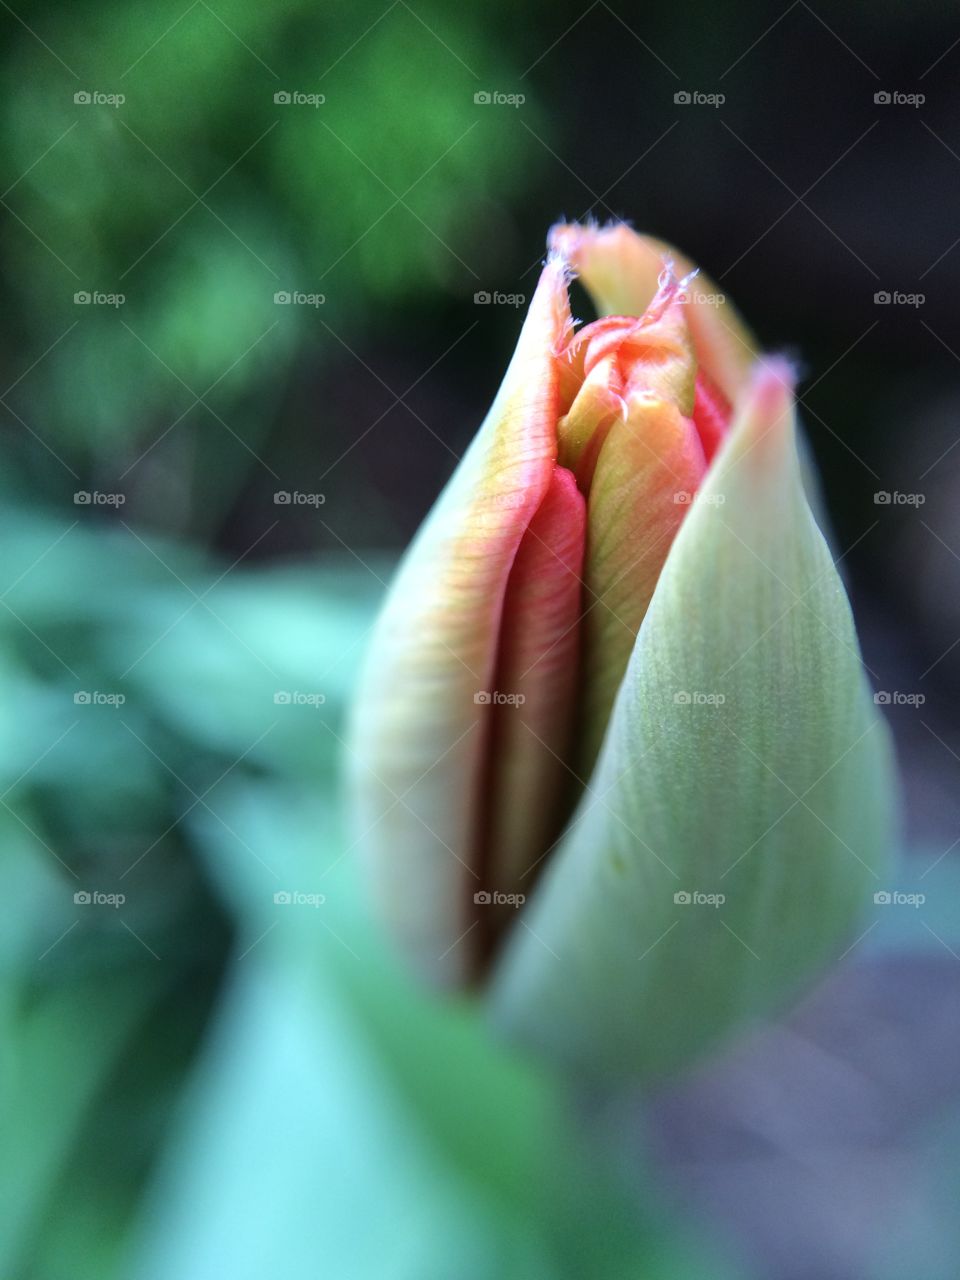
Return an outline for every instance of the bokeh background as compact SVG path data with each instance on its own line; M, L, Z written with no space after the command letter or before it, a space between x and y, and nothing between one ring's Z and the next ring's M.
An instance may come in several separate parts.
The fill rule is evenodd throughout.
M18 1280L251 1276L746 1276L797 1280L956 1275L956 1134L960 1120L960 590L960 336L955 319L960 280L960 24L948 4L699 4L637 8L616 3L453 6L434 0L88 3L1 4L0 212L3 558L0 586L1 1093L0 1274ZM904 773L906 859L898 887L925 895L923 909L878 910L840 967L804 1007L653 1098L581 1099L587 1152L565 1130L550 1083L484 1045L468 1016L417 1001L365 930L336 796L343 709L383 582L483 416L511 351L552 221L622 217L685 248L736 302L765 343L800 359L802 407L875 685L888 700ZM590 1163L612 1145L617 1173Z

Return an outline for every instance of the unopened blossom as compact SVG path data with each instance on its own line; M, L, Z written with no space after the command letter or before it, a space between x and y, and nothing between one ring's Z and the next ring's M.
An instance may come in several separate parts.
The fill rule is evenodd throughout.
M797 454L793 370L783 359L759 357L753 339L726 299L675 250L617 225L557 227L510 366L493 406L397 571L372 638L351 729L351 794L355 828L379 914L416 967L441 985L480 987L504 1033L577 1069L653 1074L691 1056L738 1020L786 999L845 946L891 842L891 769L886 735L867 692L850 611L828 547L810 511ZM570 315L567 284L577 274L600 314L578 330Z

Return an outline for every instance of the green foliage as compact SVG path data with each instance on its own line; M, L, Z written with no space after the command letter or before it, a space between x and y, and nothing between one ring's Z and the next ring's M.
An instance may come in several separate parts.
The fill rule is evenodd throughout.
M398 5L387 14L369 2L338 12L297 0L269 6L240 0L185 6L166 0L161 5L47 6L35 38L22 29L4 73L6 109L0 143L13 184L6 197L12 218L0 252L8 283L8 341L20 354L18 372L56 343L13 406L70 463L128 449L130 461L219 379L213 407L254 449L266 426L249 395L264 386L275 394L298 351L320 352L331 341L325 325L346 332L373 298L393 305L452 282L463 294L477 287L463 253L475 261L490 190L519 187L531 174L531 134L476 106L472 95L495 65L505 71L489 22ZM274 305L275 291L323 293L323 307ZM75 305L79 291L125 295L119 307ZM274 103L277 91L325 95L323 106ZM73 101L76 92L124 95L121 106ZM213 423L201 407L182 430ZM222 454L236 448L224 433Z
M65 536L58 518L7 504L3 525L8 589L0 619L3 672L3 898L14 905L0 951L0 1004L4 1049L0 1105L6 1120L0 1179L7 1221L0 1264L4 1276L42 1280L285 1275L522 1277L682 1275L695 1264L652 1219L630 1207L596 1144L574 1131L557 1086L494 1046L475 1007L448 1008L415 991L370 928L357 893L355 863L341 829L337 777L343 710L380 588L368 572L332 561L322 567L232 572L177 544L120 537L95 523ZM125 895L119 906L74 902L77 891ZM124 691L121 705L75 702L75 694ZM276 903L282 892L324 895L322 906Z

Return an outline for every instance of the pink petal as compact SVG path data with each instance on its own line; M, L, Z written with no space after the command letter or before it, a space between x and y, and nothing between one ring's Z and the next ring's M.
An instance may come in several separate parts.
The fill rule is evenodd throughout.
M581 789L568 768L578 685L579 628L586 506L572 473L557 466L549 489L520 545L507 587L496 683L499 696L518 700L494 705L490 747L488 852L484 874L485 888L507 894L530 893L536 864L558 834L569 807L563 800Z

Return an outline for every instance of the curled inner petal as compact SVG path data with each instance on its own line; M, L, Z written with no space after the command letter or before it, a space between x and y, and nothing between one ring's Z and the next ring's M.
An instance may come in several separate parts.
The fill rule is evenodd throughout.
M490 711L487 819L480 862L485 889L504 894L529 894L538 862L558 833L569 808L564 798L576 794L578 787L565 762L570 757L578 677L579 631L586 504L570 471L557 467L546 495L520 543L507 586L497 664L496 695ZM505 913L484 912L494 922Z
M660 275L657 292L642 316L610 315L589 324L568 343L566 357L569 368L583 378L558 426L558 459L573 472L588 502L578 744L574 764L584 775L592 767L633 645L674 537L727 428L730 410L723 396L699 370L688 324L687 278L679 281L668 264Z
M728 431L731 415L731 407L721 392L715 387L704 373L700 372L697 377L693 415L708 466Z
M676 271L688 278L694 264L674 247L638 233L622 222L606 226L561 224L550 229L549 247L561 254L579 276L601 315L618 314L642 315L652 303L665 261L676 262ZM698 364L731 403L746 386L749 371L757 352L756 342L730 302L705 275L699 275L685 308L696 349Z
M577 761L577 769L586 774L596 759L615 699L639 631L674 538L706 473L704 450L693 421L682 414L674 403L649 396L635 395L628 402L628 416L612 426L599 453L589 495L587 551L584 572L586 588L582 643L580 728Z

